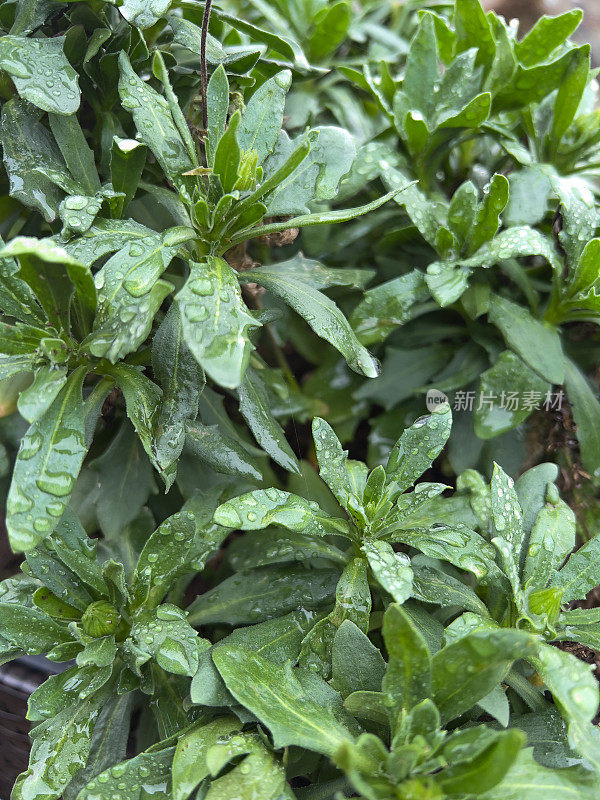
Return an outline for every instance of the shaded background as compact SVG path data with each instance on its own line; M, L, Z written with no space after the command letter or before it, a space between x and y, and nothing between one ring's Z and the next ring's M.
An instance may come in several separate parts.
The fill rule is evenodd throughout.
M483 0L483 5L488 9L492 9L505 16L507 20L513 18L520 18L522 26L521 33L533 25L538 18L544 14L555 15L576 8L582 8L585 13L584 22L573 38L583 43L591 42L592 46L592 55L594 64L600 65L600 0Z

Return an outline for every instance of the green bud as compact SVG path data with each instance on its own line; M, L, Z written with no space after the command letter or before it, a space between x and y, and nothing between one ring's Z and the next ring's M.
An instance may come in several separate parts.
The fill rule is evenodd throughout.
M95 638L99 638L116 632L120 617L118 612L108 601L98 601L89 605L84 613L81 621L85 633Z

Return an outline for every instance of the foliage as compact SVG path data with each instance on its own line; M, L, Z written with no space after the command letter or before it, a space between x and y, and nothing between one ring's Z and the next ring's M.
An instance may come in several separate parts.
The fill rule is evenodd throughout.
M600 771L599 688L589 666L570 652L576 646L600 651L600 613L580 603L600 581L598 512L593 500L600 478L600 408L593 373L598 361L598 88L588 49L568 40L582 18L578 11L543 19L525 36L474 0L396 3L340 0L229 0L216 7L191 0L54 2L0 1L1 192L0 205L0 461L8 541L24 558L20 573L0 583L0 662L41 654L63 666L29 698L32 749L29 769L16 781L11 800L209 800L361 797L367 800L460 800L593 795ZM579 489L592 504L584 520L559 496L557 465L523 451L524 432L537 405L564 390L578 436L555 460L586 479ZM450 398L421 413L429 389ZM469 391L489 399L465 411L460 402ZM513 393L531 402L521 407L498 402ZM588 540L577 550L578 521Z

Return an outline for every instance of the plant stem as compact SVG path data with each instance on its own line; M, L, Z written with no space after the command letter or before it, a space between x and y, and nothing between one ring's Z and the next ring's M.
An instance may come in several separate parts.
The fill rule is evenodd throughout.
M201 37L201 80L202 102L202 112L203 126L206 131L208 124L207 93L207 76L206 53L207 38L212 2L212 0L206 0L202 22Z

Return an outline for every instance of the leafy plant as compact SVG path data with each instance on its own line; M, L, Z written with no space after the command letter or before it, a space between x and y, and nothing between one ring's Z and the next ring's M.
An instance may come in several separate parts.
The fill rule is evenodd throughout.
M0 473L9 545L24 557L19 573L0 582L0 663L38 654L61 666L30 696L31 765L16 781L10 800L294 800L444 800L594 796L600 768L598 681L577 654L600 651L600 614L583 600L600 582L597 523L599 405L593 375L598 359L597 87L588 48L570 43L581 12L543 18L527 36L473 0L348 3L344 0L199 3L194 0L47 2L0 2L0 189ZM548 464L543 426L555 408L533 416L542 398L568 396L573 435ZM490 403L511 393L531 398L527 406ZM489 400L463 410L464 393L478 392ZM525 425L535 448L524 453ZM587 541L577 550L577 522Z
M450 447L454 471L489 463L509 449L515 453L509 469L519 468L524 456L515 433L537 408L556 410L552 397L555 386L564 386L576 420L583 470L597 483L598 454L592 420L598 418L597 389L589 387L586 348L597 346L596 267L590 268L598 222L595 184L597 135L594 125L596 88L587 46L577 47L566 40L582 20L578 9L554 18L543 18L524 38L493 12L486 16L477 1L454 3L450 13L424 9L403 65L383 63L339 68L379 108L382 127L366 138L346 190L350 196L378 176L389 189L417 177L420 183L395 198L402 211L371 216L368 243L378 255L380 280L354 309L351 320L362 342L372 345L382 342L383 375L379 383L356 388L354 397L387 410L374 424L374 441L402 421L411 397L435 389L455 396L457 409L465 412L460 435L470 437L469 447ZM353 262L369 256L366 250L357 248L351 233L336 237L332 248L320 240L313 252L323 258ZM583 345L571 323L584 321L591 324ZM411 383L404 380L406 370L415 375Z

